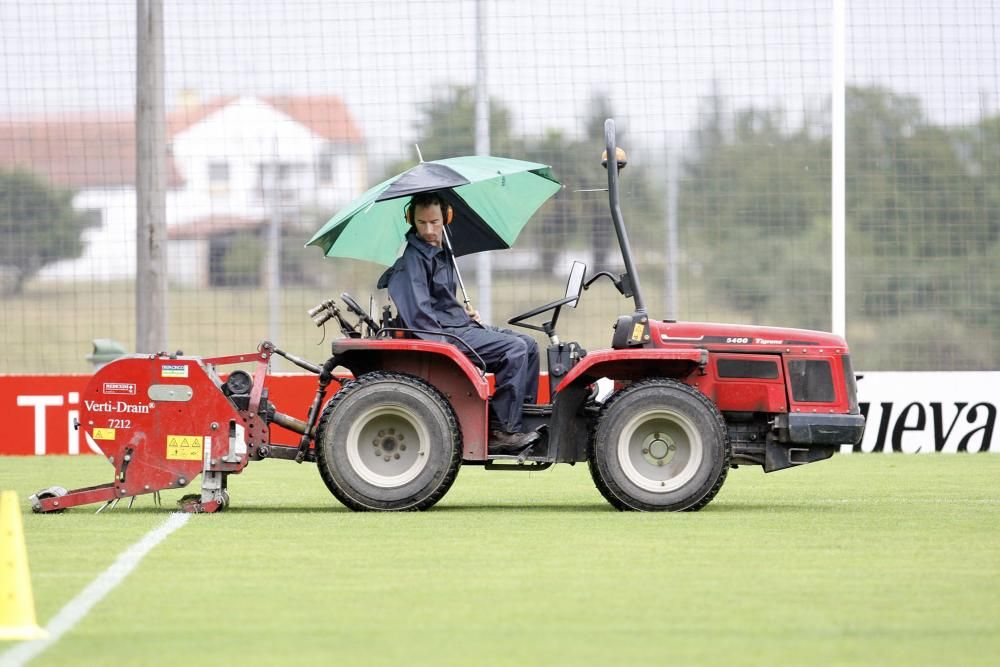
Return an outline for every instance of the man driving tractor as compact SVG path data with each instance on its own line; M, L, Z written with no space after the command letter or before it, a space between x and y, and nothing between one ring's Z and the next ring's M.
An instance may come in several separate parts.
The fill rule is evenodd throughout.
M447 337L427 333L439 331L457 336L475 350L495 377L495 391L490 403L491 424L489 450L495 454L517 454L540 437L536 431L524 431L522 420L522 405L536 401L539 367L538 345L531 336L481 323L479 314L467 302L464 308L455 297L456 279L453 255L445 242L446 227L451 221L454 209L435 192L415 194L406 208L406 218L411 228L406 235L406 247L401 257L379 279L378 288L387 288L406 327L416 330L416 335L426 340L447 341ZM468 349L458 346L469 358L475 359Z

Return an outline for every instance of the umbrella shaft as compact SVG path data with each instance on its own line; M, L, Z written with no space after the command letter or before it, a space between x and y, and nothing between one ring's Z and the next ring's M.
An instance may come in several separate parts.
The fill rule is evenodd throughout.
M450 253L458 282L464 298L464 303L468 306L470 302L467 292L458 267L457 260L454 253L446 226L443 231L444 239Z

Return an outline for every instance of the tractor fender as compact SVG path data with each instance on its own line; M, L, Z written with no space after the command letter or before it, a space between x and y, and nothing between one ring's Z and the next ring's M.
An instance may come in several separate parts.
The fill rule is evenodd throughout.
M487 374L476 366L452 344L412 339L356 339L346 338L334 342L332 348L338 364L348 369L356 377L374 371L382 370L403 373L420 378L440 391L450 401L460 425L463 439L463 459L468 460L482 460L486 458L488 420L488 399L491 394L491 387Z
M604 377L617 381L633 381L653 377L664 377L683 380L708 363L708 352L697 348L681 349L634 348L603 350L589 353L572 368L559 385L553 398L552 433L557 443L558 461L584 461L588 459L589 428L586 422L578 417L588 395L587 386Z
M674 349L635 348L602 350L589 353L572 368L560 384L557 393L568 387L589 384L603 377L615 380L639 380L649 377L664 377L682 379L687 377L700 368L704 368L708 362L708 351L700 348Z

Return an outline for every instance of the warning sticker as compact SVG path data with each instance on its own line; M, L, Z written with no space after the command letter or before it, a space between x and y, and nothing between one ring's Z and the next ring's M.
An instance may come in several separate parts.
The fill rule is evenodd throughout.
M642 324L634 324L633 332L631 338L633 340L638 341L642 339L644 327Z
M116 432L114 428L94 428L93 431L92 436L94 440L114 440L115 438Z
M203 437L190 435L168 435L166 457L169 460L201 460L203 449Z
M161 377L186 378L188 377L188 366L185 364L166 364L161 367Z
M136 395L136 384L132 383L108 382L103 384L103 393L108 394L119 394Z

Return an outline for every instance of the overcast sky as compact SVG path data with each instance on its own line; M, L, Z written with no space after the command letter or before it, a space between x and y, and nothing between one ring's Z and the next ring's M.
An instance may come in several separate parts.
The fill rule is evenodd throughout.
M698 101L717 83L733 108L753 103L779 105L789 110L789 124L824 103L830 89L832 2L771 2L655 0L550 2L543 0L486 1L489 90L511 107L517 129L533 135L553 126L578 134L591 92L606 92L638 144L653 149L684 135L697 121ZM337 94L344 98L368 137L374 160L393 158L411 138L421 105L450 83L472 84L475 74L475 0L227 0L221 1L165 0L168 107L177 103L181 89L194 89L203 99L232 94ZM921 97L929 114L940 122L963 123L998 109L1000 2L898 1L848 3L848 75L851 82L877 82ZM134 0L4 0L0 5L0 116L130 108L134 102L135 8Z

